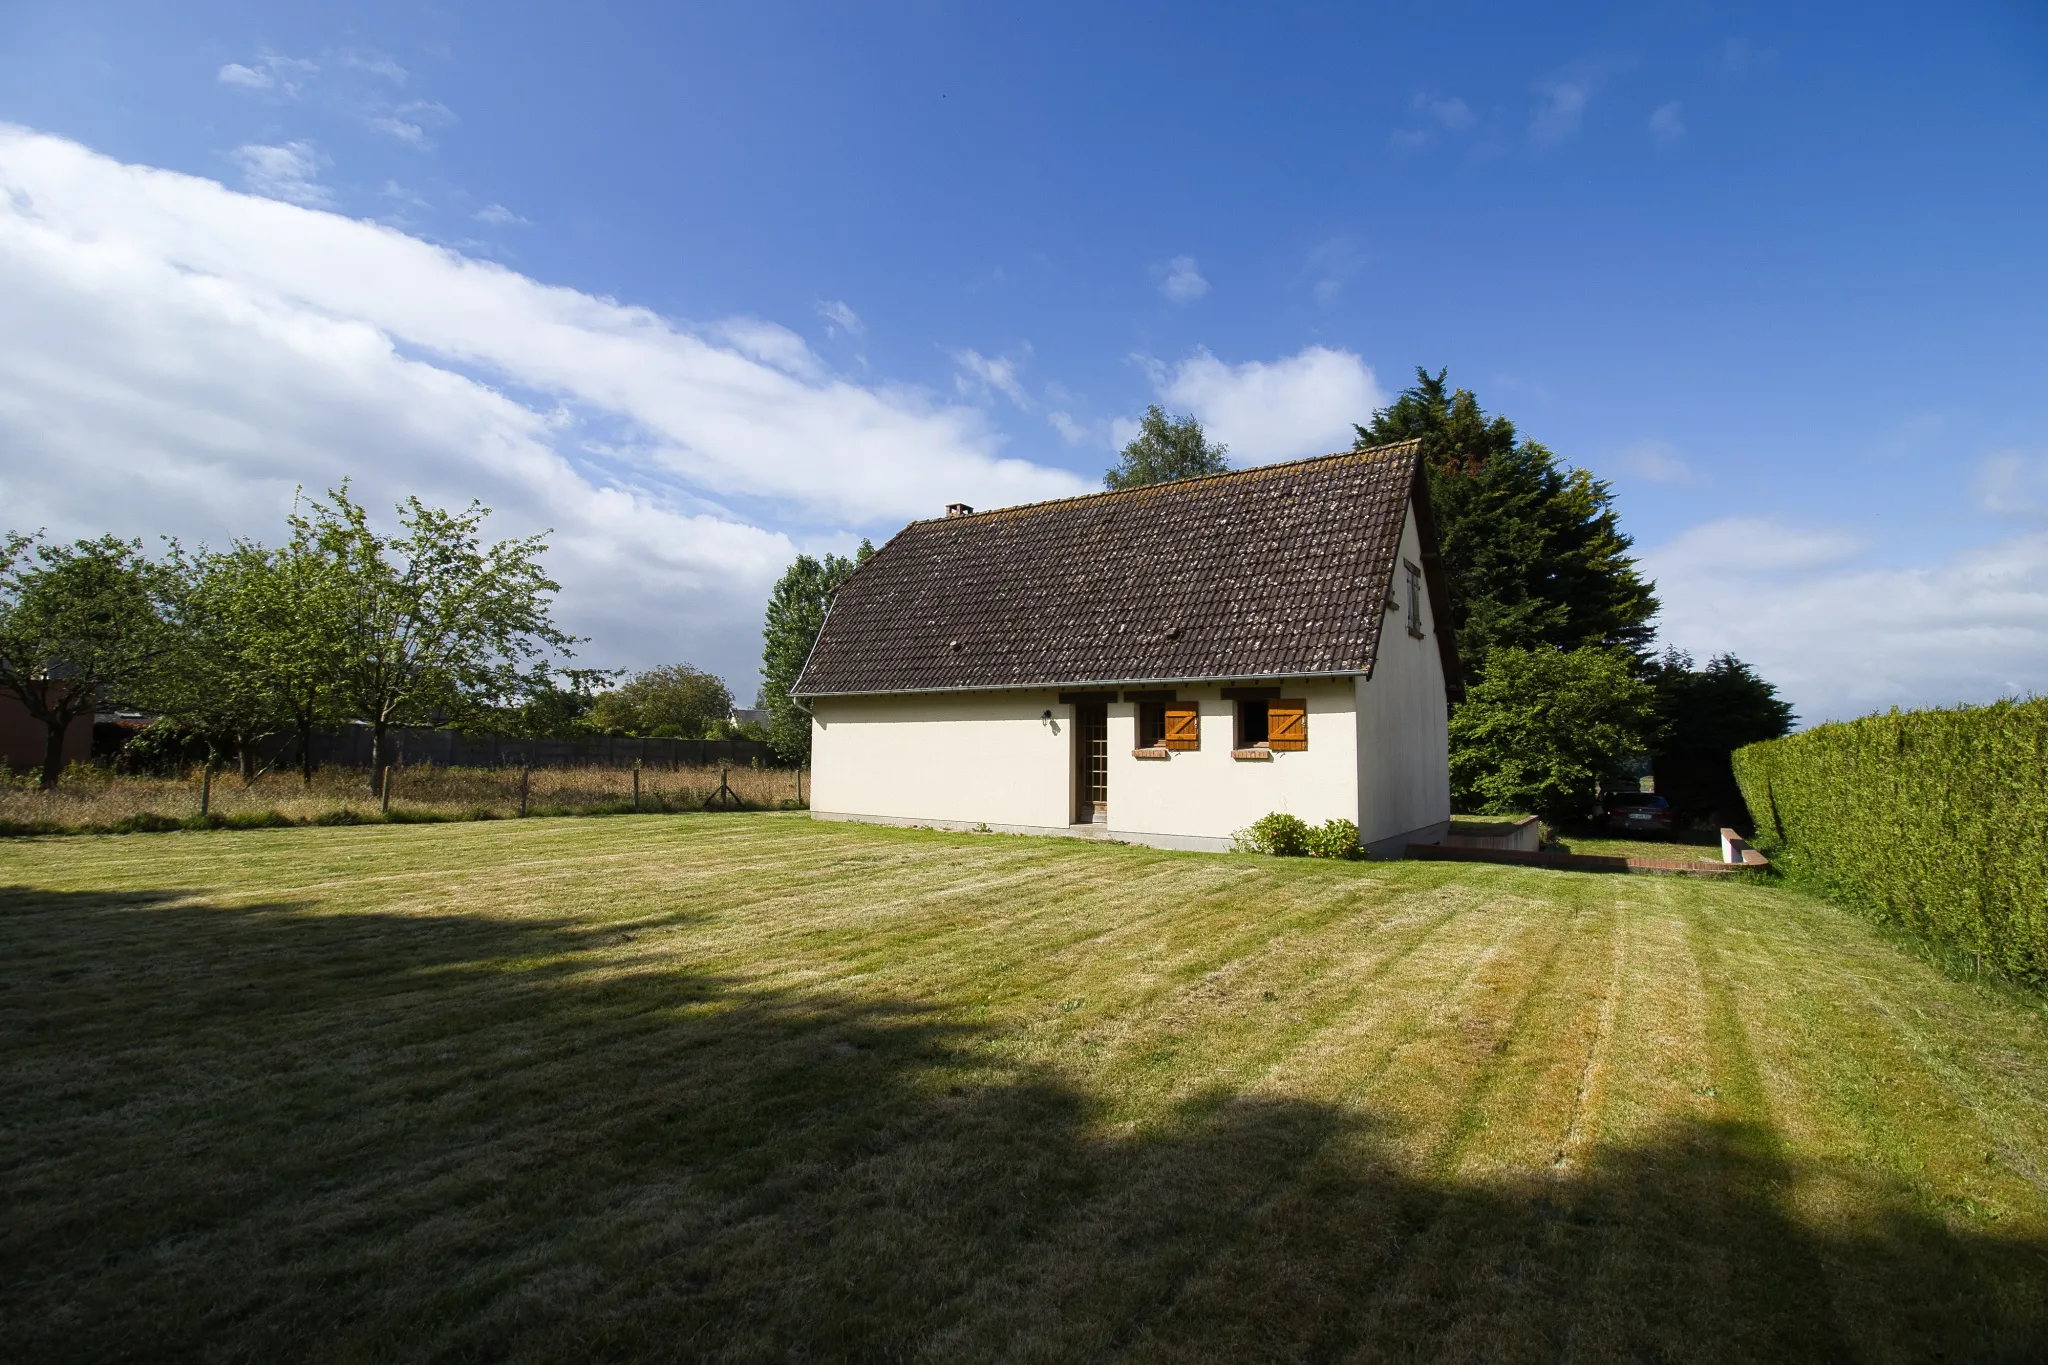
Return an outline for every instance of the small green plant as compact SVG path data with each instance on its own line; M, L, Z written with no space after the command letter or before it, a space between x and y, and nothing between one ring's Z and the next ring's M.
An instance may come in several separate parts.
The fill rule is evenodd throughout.
M1355 859L1363 856L1356 825L1349 820L1334 818L1314 827L1292 814L1272 812L1233 835L1233 850L1239 852L1251 852L1283 857L1306 856L1337 859Z
M1363 854L1356 825L1351 821L1334 817L1308 832L1307 849L1309 856L1345 860L1360 858Z
M1306 856L1312 829L1298 817L1286 813L1274 812L1261 818L1249 827L1233 836L1234 849L1243 852L1254 852L1283 857Z

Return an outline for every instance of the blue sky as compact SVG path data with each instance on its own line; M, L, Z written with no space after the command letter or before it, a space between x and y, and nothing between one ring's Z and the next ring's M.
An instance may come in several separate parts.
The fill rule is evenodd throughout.
M14 5L0 15L0 325L0 520L64 531L272 536L293 488L354 476L367 497L483 495L508 530L557 525L566 617L591 636L590 661L635 666L688 657L751 691L760 597L787 554L879 537L951 500L1012 502L1092 485L1147 402L1198 412L1245 463L1332 449L1420 364L1443 368L1563 456L1607 478L1667 600L1666 637L1699 653L1732 647L1780 681L1808 719L2040 689L2048 663L2048 176L2048 19L2039 6L1589 6L1532 19L1521 6L910 6Z

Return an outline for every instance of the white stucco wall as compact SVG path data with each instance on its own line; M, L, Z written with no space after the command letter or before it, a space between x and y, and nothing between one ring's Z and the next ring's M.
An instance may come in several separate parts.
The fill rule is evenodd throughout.
M1407 629L1405 562L1422 563L1419 534L1411 506L1406 519L1393 585L1401 609L1386 614L1373 675L1357 680L1358 818L1361 840L1368 846L1422 830L1424 838L1449 819L1447 704L1441 655L1426 589L1422 601L1422 638L1416 639Z
M819 815L1029 831L1067 831L1074 808L1073 707L1048 690L814 700L812 808ZM1232 759L1236 704L1223 699L1220 684L1174 688L1178 697L1195 701L1201 714L1201 748L1157 760L1134 757L1137 702L1109 702L1109 822L1098 831L1106 837L1192 848L1226 849L1233 834L1269 812L1285 811L1315 823L1338 817L1355 820L1358 802L1356 693L1349 677L1288 684L1284 692L1308 703L1309 748L1253 761Z
M1177 686L1177 699L1194 701L1200 714L1200 750L1175 752L1167 759L1134 758L1137 703L1115 703L1110 706L1110 827L1115 837L1145 836L1148 843L1169 835L1225 847L1233 834L1270 812L1286 812L1315 824L1332 818L1355 819L1357 809L1355 692L1350 678L1288 683L1282 695L1307 701L1308 749L1276 753L1263 762L1233 759L1235 703L1222 698L1220 685Z
M1071 821L1072 783L1071 707L1060 707L1052 690L820 699L814 701L811 807L818 812L925 822L1064 829ZM1056 729L1041 718L1049 707L1057 719Z

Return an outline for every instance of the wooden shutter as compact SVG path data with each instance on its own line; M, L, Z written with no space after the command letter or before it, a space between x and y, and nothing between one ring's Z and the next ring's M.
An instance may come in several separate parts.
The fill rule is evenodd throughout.
M1268 747L1275 751L1304 751L1308 746L1305 702L1301 700L1276 700L1268 703Z
M1194 751L1199 749L1199 712L1193 704L1168 704L1165 708L1165 719L1163 747L1170 750Z

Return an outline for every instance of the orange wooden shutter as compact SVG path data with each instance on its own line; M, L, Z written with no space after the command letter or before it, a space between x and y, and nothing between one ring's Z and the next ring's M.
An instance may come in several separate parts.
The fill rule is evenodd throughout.
M1163 746L1170 750L1183 750L1190 751L1199 749L1199 713L1193 705L1169 705L1165 709L1165 728Z
M1268 703L1268 747L1275 751L1303 751L1308 747L1305 702L1300 700L1276 700Z

